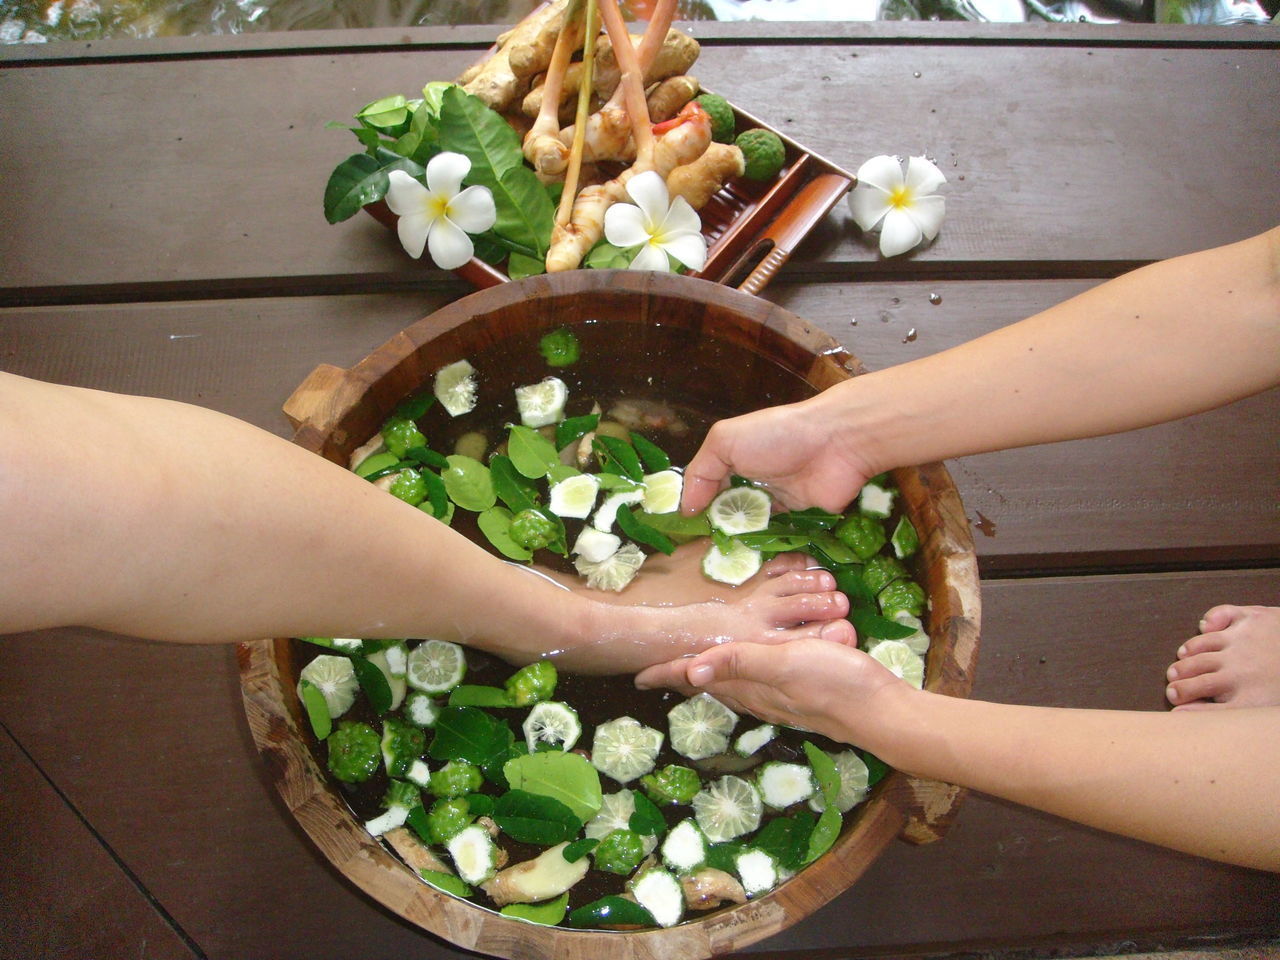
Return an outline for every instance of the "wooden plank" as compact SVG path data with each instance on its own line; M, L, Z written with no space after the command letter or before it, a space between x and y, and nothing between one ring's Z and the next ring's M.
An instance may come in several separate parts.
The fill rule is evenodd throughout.
M1129 23L1100 26L1090 24L1033 22L1019 24L915 21L687 21L676 24L706 45L789 43L980 43L1014 46L1069 45L1073 46L1250 47L1273 47L1280 43L1264 25L1242 25L1228 29L1212 26ZM489 45L502 26L463 24L452 26L386 26L355 29L321 29L253 32L234 35L161 37L0 46L0 65L48 63L69 60L128 60L288 54L296 52L336 52L370 48L433 50L457 46L479 52Z
M972 521L978 522L977 545L985 572L1256 561L1280 556L1280 521L1273 507L1280 495L1280 454L1266 425L1280 422L1280 391L1273 391L1224 409L1127 435L969 457L949 464ZM290 433L280 405L311 369L324 362L349 367L401 329L463 292L458 285L410 294L0 310L0 365L14 373L95 388L163 396L217 408L282 435ZM922 357L1030 315L1087 288L1084 282L950 282L933 284L776 284L765 295L826 331L875 369Z
M330 871L276 801L242 718L235 661L228 649L133 642L77 629L14 637L0 647L0 717L113 849L209 956L335 957L465 956L393 919ZM1096 946L1124 938L1173 946L1195 937L1280 932L1274 905L1280 895L1280 876L1218 865L1115 838L978 796L969 796L945 841L921 849L894 844L858 885L797 927L759 945L795 956L852 955L879 948L955 950L966 944L991 944L1011 948L1053 942ZM1010 702L1159 710L1163 668L1203 611L1217 601L1275 601L1275 576L1264 572L1002 581L987 584L978 695ZM51 672L30 650L57 648L60 670Z
M935 244L912 257L884 262L840 208L794 269L813 263L844 277L1014 276L1109 275L1123 266L1237 239L1280 221L1280 168L1274 163L1280 78L1270 49L1038 48L941 45L779 45L710 46L697 65L701 80L827 158L853 170L871 154L926 151L947 173L950 216ZM329 173L356 143L323 123L347 116L378 94L417 90L424 80L454 77L472 58L472 50L395 51L42 67L0 70L0 120L40 148L0 152L0 177L17 188L0 198L0 303L65 302L84 286L96 299L139 300L148 284L178 284L181 297L264 289L289 281L321 284L358 275L369 290L423 276L427 266L408 260L388 233L366 216L332 227L321 216L320 197ZM93 147L85 164L50 160L84 156L87 143ZM1196 136L1170 137L1169 130L1196 130ZM992 83L992 77L1018 77L1017 83Z
M189 960L198 956L71 809L66 804L5 729L0 729L0 769L3 773L3 789L0 793L0 830L6 838L0 858L0 903L4 903L5 921L0 926L0 956L76 960L86 957L146 956L150 960Z

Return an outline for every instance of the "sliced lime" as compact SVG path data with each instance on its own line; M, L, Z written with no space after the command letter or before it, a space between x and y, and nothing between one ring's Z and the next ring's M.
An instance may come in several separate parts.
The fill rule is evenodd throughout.
M359 686L351 660L346 657L323 654L315 658L300 671L299 695L301 699L301 680L307 680L321 692L332 719L341 716L352 706Z
M702 693L679 704L668 712L668 718L671 747L690 760L699 760L727 751L729 743L729 736L738 719L738 715L708 693Z
M835 764L840 780L840 787L836 800L836 807L842 814L864 800L868 792L869 771L867 765L855 751L849 750L829 755ZM820 813L825 807L824 797L819 793L809 800L809 807Z
M595 731L590 761L597 770L622 784L627 783L654 770L656 758L664 740L663 734L657 730L643 725L633 718L624 716L599 725Z
M585 526L573 545L572 552L589 563L599 563L607 559L615 553L622 545L621 539L614 534L601 532L590 526Z
M729 775L720 778L696 795L692 802L697 822L710 842L721 843L755 830L760 824L763 811L762 799L753 785L740 777Z
M599 488L599 480L592 474L577 474L555 483L550 487L549 500L549 510L558 516L571 518L584 519L588 516L594 506Z
M437 640L426 640L410 651L407 660L407 679L410 686L425 693L440 694L448 692L460 683L466 673L466 663L463 649L458 644Z
M530 753L536 751L538 744L547 743L567 751L571 750L581 735L581 725L576 710L565 703L554 701L544 701L535 705L530 711L524 722L522 727Z
M756 533L769 525L769 513L773 502L767 493L754 487L731 487L715 498L707 509L707 518L716 529L732 537L740 533Z
M917 688L922 688L924 673L924 661L919 655L913 652L909 646L901 641L893 640L883 640L870 651L871 656L897 676L905 680Z
M434 377L434 394L446 411L454 417L470 412L476 405L476 383L473 366L466 360L462 359L439 369Z
M681 473L675 470L665 470L660 472L644 475L643 507L646 511L653 514L665 514L675 512L679 507L683 486L683 478Z
M915 653L922 657L927 653L930 643L930 638L924 627L922 620L905 611L898 611L891 617L894 621L914 628L916 632L909 636L899 639Z
M761 568L763 561L762 553L737 541L733 541L727 554L721 551L713 542L708 548L703 560L702 568L705 575L716 581L736 586L740 585L755 575Z
M567 400L567 387L563 381L555 377L548 377L537 383L516 388L515 393L517 405L523 425L535 428L554 424L563 418L564 407Z
M586 823L583 834L589 838L601 839L615 830L629 829L630 818L635 813L635 802L633 793L629 790L621 790L616 793L603 796L600 809L596 816Z
M895 495L894 491L873 482L868 482L862 489L859 495L858 502L859 513L881 519L889 518L891 512Z
M637 488L616 492L605 498L591 522L593 527L602 532L610 532L615 522L618 509L623 505L638 503L644 498L644 488Z
M644 561L645 555L635 544L627 543L601 562L593 563L580 556L574 562L576 570L586 579L588 588L618 592L628 585L635 576Z
M772 724L764 724L740 735L734 743L734 750L740 756L745 758L753 755L777 737L777 727Z

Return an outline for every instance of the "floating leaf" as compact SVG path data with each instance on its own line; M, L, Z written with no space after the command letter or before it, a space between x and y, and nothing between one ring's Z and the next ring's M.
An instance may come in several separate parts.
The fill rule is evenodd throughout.
M707 849L706 865L736 876L736 857L748 849L744 843L732 841L710 845Z
M803 510L786 512L777 514L772 518L774 522L800 530L811 532L829 530L841 520L841 515L831 513L816 507Z
M648 910L635 901L616 896L607 896L573 910L569 916L569 924L576 927L623 926L656 926L655 922Z
M599 811L602 801L602 795L598 773L587 759L579 754L554 750L514 757L505 764L503 772L511 788L554 798L565 804L584 823Z
M463 898L472 896L472 888L454 874L422 868L418 873L427 883L434 887L452 895Z
M868 768L868 780L867 784L868 788L872 787L882 779L889 773L890 769L885 763L876 756L866 751L858 751L861 757Z
M637 432L631 432L630 437L632 445L640 457L647 472L654 473L670 469L672 464L669 456L658 446Z
M916 632L915 628L880 616L867 609L854 607L847 617L853 625L860 639L872 638L877 639L898 640L911 636Z
M532 552L514 541L511 535L513 516L511 512L503 507L495 506L480 513L477 519L478 526L492 545L508 558L521 562L529 562L532 558Z
M494 808L495 802L493 797L486 794L471 793L464 796L468 805L468 812L473 815L478 816L487 816L491 814Z
M497 498L507 505L514 514L535 506L538 496L538 490L527 478L518 471L509 457L495 454L489 461L490 474Z
M840 790L841 784L838 768L830 756L809 741L804 741L803 748L821 792L824 800L829 807L835 804Z
M856 609L863 608L876 609L875 596L868 588L862 576L863 568L858 564L842 564L827 567L835 578L837 589L846 594L850 601L852 608Z
M688 540L711 535L710 523L704 512L692 516L684 516L677 512L665 514L652 514L645 511L637 511L637 517L647 525L674 538Z
M514 423L510 428L508 446L508 454L516 470L525 477L536 480L545 477L550 469L561 464L558 452L550 441L535 429Z
M394 417L412 421L416 421L423 417L436 401L434 394L428 391L424 391L406 398L397 405L393 414Z
M352 657L352 663L357 680L375 713L381 715L389 711L392 700L392 693L386 676L377 665L361 657Z
M508 274L511 280L517 280L532 276L543 274L546 270L544 261L519 252L512 252L508 259Z
M833 564L850 564L858 562L858 557L847 544L829 532L823 532L813 535L813 545L825 555L825 562Z
M581 831L583 823L566 804L552 797L516 788L509 791L496 800L492 816L503 832L518 842L549 846L570 840Z
M643 469L636 451L627 443L615 437L598 434L593 441L593 447L597 456L602 462L604 470L621 474L639 483L643 481Z
M644 793L638 790L633 790L634 804L634 811L629 819L628 828L637 834L658 836L666 831L666 821L661 811Z
M576 862L591 852L600 842L600 838L585 837L568 844L562 852L563 858L570 863Z
M332 731L332 720L323 694L317 686L309 680L303 678L300 683L301 697L313 732L318 740L325 740Z
M827 807L823 811L808 838L807 850L803 862L808 865L830 849L838 837L842 824L842 817L834 804L829 802Z
M428 498L427 502L430 506L432 515L448 524L454 505L449 501L446 488L440 475L430 470L423 470L419 472L426 486Z
M753 845L769 853L780 864L790 870L798 870L805 862L809 847L809 839L816 823L816 817L808 811L803 811L791 817L780 817L768 822L756 836Z
M577 442L588 433L596 429L600 418L599 414L594 413L565 419L557 424L555 445L559 451L572 444Z
M435 842L433 837L425 808L420 803L410 809L406 819L406 823L420 839L424 843L429 845Z
M503 915L530 922L551 926L559 924L566 914L569 896L567 891L556 898L536 904L515 903L502 907L499 912Z
M427 753L435 760L464 760L483 767L500 758L505 759L514 736L506 723L474 707L460 707L448 706L441 710L434 729L434 736Z
M442 478L449 496L457 506L477 512L487 510L495 505L496 497L488 468L474 458L455 454L447 457L448 467L442 472Z
M466 706L486 708L504 708L512 706L510 697L505 689L493 686L473 685L464 684L454 688L450 693L448 699L448 706Z
M630 540L648 545L665 554L671 555L675 550L675 544L664 534L640 520L630 506L622 504L617 511L616 518L619 528Z
M447 457L424 446L408 447L405 453L405 459L438 470L447 469L448 465Z

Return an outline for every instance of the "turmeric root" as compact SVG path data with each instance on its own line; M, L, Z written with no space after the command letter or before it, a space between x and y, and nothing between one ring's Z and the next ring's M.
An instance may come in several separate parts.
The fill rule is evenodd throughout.
M557 0L549 5L534 12L501 38L499 49L481 65L480 70L468 81L460 84L465 91L476 96L493 109L501 112L517 98L526 92L530 84L529 75L519 76L513 71L510 59L511 52L518 46L535 42L548 31L552 31L553 43L568 0Z
M743 175L745 168L743 154L736 145L712 142L702 155L692 162L675 168L666 179L671 197L681 196L696 210L701 209L723 186L731 178Z

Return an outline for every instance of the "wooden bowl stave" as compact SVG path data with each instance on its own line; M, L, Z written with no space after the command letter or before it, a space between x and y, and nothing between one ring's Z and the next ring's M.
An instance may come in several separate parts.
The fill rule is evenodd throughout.
M459 946L502 957L588 959L605 949L626 958L699 958L736 950L789 926L849 888L896 835L915 843L939 839L953 815L962 790L892 772L856 811L832 850L767 896L662 930L622 932L541 927L498 915L440 892L422 882L356 820L311 753L309 731L294 690L298 667L290 640L264 640L240 646L242 684L250 729L289 810L338 869L391 910ZM513 333L549 329L600 314L638 324L659 322L699 333L702 338L742 345L794 372L819 391L863 371L859 362L823 333L776 306L719 285L693 279L632 272L581 271L501 285L460 300L406 329L349 370L323 365L312 372L285 405L300 445L345 466L351 451L371 436L402 397L418 391L441 365L492 346ZM963 508L950 477L940 463L894 471L904 508L921 533L920 577L931 598L926 688L947 695L968 696L976 660L980 611L976 558Z

